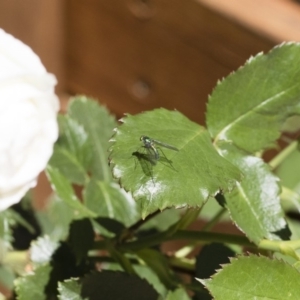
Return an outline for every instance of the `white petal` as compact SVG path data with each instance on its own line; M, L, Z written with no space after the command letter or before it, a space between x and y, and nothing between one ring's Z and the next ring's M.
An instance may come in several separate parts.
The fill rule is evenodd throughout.
M56 118L59 107L59 101L54 92L54 88L56 83L56 79L54 75L47 73L38 56L27 46L7 33L0 29L0 141L0 211L11 205L20 201L27 191L36 184L36 179L40 172L43 171L53 152L53 146L58 136L58 127Z

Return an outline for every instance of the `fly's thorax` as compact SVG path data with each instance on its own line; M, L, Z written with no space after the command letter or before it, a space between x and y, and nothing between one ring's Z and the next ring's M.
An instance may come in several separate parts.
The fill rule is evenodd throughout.
M147 136L141 136L140 139L143 143L145 147L149 148L153 147L153 143L151 139Z

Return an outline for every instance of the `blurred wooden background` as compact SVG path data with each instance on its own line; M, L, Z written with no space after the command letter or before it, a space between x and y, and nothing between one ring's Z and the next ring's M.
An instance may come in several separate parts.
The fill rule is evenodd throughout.
M10 0L0 2L0 26L32 47L41 58L48 70L57 76L59 83L57 91L60 95L64 93L84 93L97 98L116 114L120 116L125 112L135 113L157 107L176 108L194 120L203 124L206 101L217 81L244 63L247 58L261 51L266 51L282 41L300 40L300 5L291 0L173 0L171 5L169 0L42 0Z
M1 0L0 5L0 27L28 44L40 57L48 70L57 76L59 83L57 91L65 108L65 94L83 93L97 98L119 117L125 112L134 113L158 107L163 107L179 110L195 121L204 124L205 108L207 99L217 81L242 65L250 56L262 51L267 51L282 41L300 41L300 5L291 0L108 0Z
M66 37L67 87L71 93L78 92L100 97L103 102L118 115L127 112L133 113L158 107L175 108L196 121L204 124L204 114L207 97L218 80L242 65L249 56L261 51L270 49L274 44L271 40L252 31L205 4L205 2L192 0L172 0L172 6L169 0L128 0L124 1L112 0L84 0L78 1L68 0L67 5L67 33Z
M72 94L85 93L97 98L119 116L126 112L134 113L156 107L176 108L200 123L204 123L205 103L217 81L244 63L247 58L261 51L266 51L282 41L300 40L300 5L291 0L173 0L171 5L169 0L42 0L10 0L0 2L0 26L32 47L41 58L48 70L57 76L59 83L57 90L59 94L68 93Z
M2 0L0 3L0 27L6 31L30 46L41 58L48 71L55 74L59 81L58 92L63 91L64 79L65 79L64 72L65 65L64 64L63 54L64 28L63 24L64 20L64 1L60 0L28 0L24 1L20 0L12 0L6 1Z

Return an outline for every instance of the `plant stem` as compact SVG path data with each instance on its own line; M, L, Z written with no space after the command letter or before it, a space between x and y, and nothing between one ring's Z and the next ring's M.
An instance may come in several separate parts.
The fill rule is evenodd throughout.
M284 241L265 240L261 240L258 246L260 250L261 249L272 251L275 252L280 252L286 255L288 255L295 258L295 259L299 260L300 257L297 255L296 250L300 248L300 240Z
M296 150L298 142L297 141L293 141L292 143L285 148L269 162L270 167L273 169L274 169L280 165L292 152Z
M193 241L186 245L184 246L180 249L175 252L174 256L178 258L182 258L185 257L191 253L198 244L199 246L199 242L195 241ZM215 224L219 222L220 219L227 210L225 208L221 208L213 218L203 226L202 231L208 231L213 228Z
M131 242L121 245L117 248L121 251L136 251L141 249L150 247L161 244L166 241L175 240L191 240L205 242L213 242L228 243L250 247L257 247L246 238L246 237L235 235L217 233L198 231L179 230L172 235L167 232L160 233L150 236Z
M119 251L114 245L115 244L110 241L112 240L106 240L106 243L107 249L114 260L120 264L120 265L124 270L125 271L130 274L135 274L135 271L132 265L129 260L129 258L125 256L125 254Z
M123 242L131 238L133 238L132 237L136 231L148 221L155 217L156 215L160 213L160 211L158 210L153 213L147 216L144 220L142 219L139 220L128 228L125 228L121 233L118 238L119 242Z
M150 220L160 213L162 212L158 210L153 213L149 215L144 219L141 219L139 220L128 228L128 232L132 232L132 233L136 231L138 229L148 221Z
M188 271L195 271L195 259L181 258L180 259L172 256L173 257L169 257L168 262L169 260L169 264L173 267L175 267L187 270Z
M195 231L188 231L182 230L177 232L174 236L170 237L169 241L170 240L193 240L205 242L216 242L233 244L250 247L255 247L256 249L256 245L250 242L246 237L238 235L211 232Z
M262 250L266 250L275 252L279 252L289 256L293 257L298 260L300 259L296 252L296 250L300 249L300 240L286 241L262 240L257 246L249 241L246 237L237 235L226 234L210 232L200 231L196 231L180 230L171 235L167 232L160 233L137 240L132 242L128 242L117 247L118 251L125 252L137 251L146 248L152 247L160 244L166 241L177 240L186 240L195 241L199 244L200 243L206 243L215 242L233 244L243 246L250 248L257 248ZM93 249L105 249L105 245L102 240L94 243Z
M214 225L218 223L220 219L227 211L227 209L225 208L221 208L213 218L203 226L202 231L207 231L211 230L214 226Z
M199 213L201 210L203 206L200 208L190 208L185 211L185 212L177 222L171 226L170 226L166 232L170 235L173 235L176 231L185 229L193 223L198 217Z

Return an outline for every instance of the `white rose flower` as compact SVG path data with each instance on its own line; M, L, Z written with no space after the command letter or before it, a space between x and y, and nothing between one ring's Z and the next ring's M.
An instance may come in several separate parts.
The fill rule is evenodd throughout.
M56 118L59 107L59 102L57 97L54 92L54 87L56 83L56 79L53 75L48 73L37 55L26 45L0 29L0 211L20 201L27 191L36 185L38 174L45 168L47 163L53 152L53 145L58 136L58 127Z

